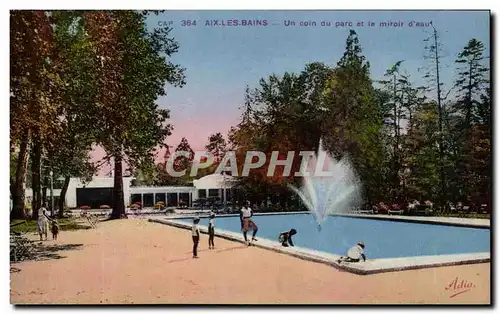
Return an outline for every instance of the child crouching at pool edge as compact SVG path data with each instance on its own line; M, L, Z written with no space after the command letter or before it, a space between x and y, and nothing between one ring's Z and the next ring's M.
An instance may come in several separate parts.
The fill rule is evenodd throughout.
M294 245L292 240L292 236L296 234L297 234L297 232L296 230L292 228L290 231L281 233L279 236L279 241L282 245L284 247L288 247L289 245L293 247Z
M337 261L338 263L343 262L359 262L362 258L364 263L365 261L366 263L366 257L364 253L364 250L365 246L363 242L359 242L359 243L348 250L347 255L346 257L342 257Z

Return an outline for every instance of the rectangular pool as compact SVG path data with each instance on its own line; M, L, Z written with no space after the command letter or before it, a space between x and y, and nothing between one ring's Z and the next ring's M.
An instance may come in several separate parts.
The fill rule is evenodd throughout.
M419 256L490 252L490 229L438 225L347 217L337 216L331 216L323 223L321 232L317 230L317 225L313 216L309 214L288 214L286 215L259 215L252 218L259 228L257 236L277 242L279 234L292 228L299 232L293 237L293 241L296 246L339 255L345 255L348 249L360 241L365 243L365 252L368 258L374 259ZM240 217L221 217L215 219L216 229L220 229L234 232L241 233ZM208 226L208 218L202 218L200 224ZM192 223L192 219L179 219L183 221ZM249 232L249 240L251 237L251 232Z

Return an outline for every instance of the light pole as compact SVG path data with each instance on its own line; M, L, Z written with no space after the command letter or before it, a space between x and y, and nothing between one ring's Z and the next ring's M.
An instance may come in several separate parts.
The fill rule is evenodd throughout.
M224 208L224 212L226 212L227 208L226 195L226 185L225 176L225 172L223 172L223 195L224 205L223 203Z
M54 217L54 203L53 186L53 171L51 170L49 174L50 174L50 189L51 207L51 217Z

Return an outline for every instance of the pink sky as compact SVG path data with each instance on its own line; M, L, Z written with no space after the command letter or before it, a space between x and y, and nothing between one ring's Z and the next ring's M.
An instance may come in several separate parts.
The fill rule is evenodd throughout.
M229 119L221 115L212 115L214 116L196 117L189 117L177 120L174 118L170 119L170 123L173 123L174 129L171 136L167 137L166 142L175 149L180 142L182 137L186 137L191 147L194 151L199 150L205 150L205 146L208 142L208 137L212 134L220 132L227 138L227 134L231 126L235 125L239 122L238 118ZM97 162L105 156L105 151L100 147L96 147L92 153L93 161ZM109 165L103 165L98 173L99 176L105 175L111 169ZM157 161L162 163L165 150L163 148L157 155Z

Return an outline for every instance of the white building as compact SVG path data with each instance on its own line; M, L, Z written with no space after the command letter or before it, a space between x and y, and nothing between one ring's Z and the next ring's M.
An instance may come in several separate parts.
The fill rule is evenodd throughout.
M151 207L155 203L161 201L165 202L169 206L177 206L181 201L191 207L193 202L200 198L215 197L219 197L222 201L231 199L231 194L230 192L236 181L235 177L219 174L212 174L193 181L193 186L142 186L130 187L130 204L140 202L145 207Z
M169 206L177 206L181 200L190 207L197 198L218 197L222 200L230 200L232 196L230 191L236 181L235 177L219 174L212 174L193 181L193 186L130 186L134 177L123 177L123 184L124 200L126 207L139 201L145 207L152 207L156 202L163 201ZM66 205L70 208L74 208L86 205L93 208L97 208L102 205L112 205L112 194L114 183L114 177L94 177L91 182L85 184L77 178L71 178L66 194L65 201ZM32 193L32 189L26 189L26 198L28 203L31 203ZM57 203L61 189L53 189L54 195ZM47 197L50 198L50 190L47 190Z

